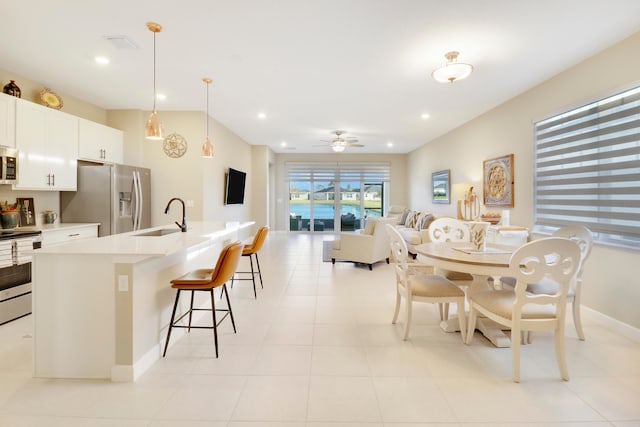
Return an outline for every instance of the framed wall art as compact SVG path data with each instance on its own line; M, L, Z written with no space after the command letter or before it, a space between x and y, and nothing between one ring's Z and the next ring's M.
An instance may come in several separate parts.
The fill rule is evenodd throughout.
M503 156L483 161L483 188L484 204L488 207L514 207L514 154Z
M450 204L450 170L441 170L443 171L432 172L432 197L433 203L446 204Z

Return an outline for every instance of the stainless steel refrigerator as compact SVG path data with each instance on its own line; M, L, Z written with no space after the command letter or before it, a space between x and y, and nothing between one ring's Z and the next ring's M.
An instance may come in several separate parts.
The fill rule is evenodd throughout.
M142 229L150 227L150 169L117 164L98 164L86 162L78 162L78 173L77 191L73 192L67 191L60 192L60 222L75 223L84 223L91 222L100 223L98 230L98 236L104 236Z

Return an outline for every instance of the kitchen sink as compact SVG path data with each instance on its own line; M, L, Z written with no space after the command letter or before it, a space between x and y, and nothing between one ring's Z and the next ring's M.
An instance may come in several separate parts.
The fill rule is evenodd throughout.
M172 228L170 229L159 229L145 232L141 233L135 234L132 236L139 237L145 237L149 236L154 237L162 236L182 231L180 229L176 229Z

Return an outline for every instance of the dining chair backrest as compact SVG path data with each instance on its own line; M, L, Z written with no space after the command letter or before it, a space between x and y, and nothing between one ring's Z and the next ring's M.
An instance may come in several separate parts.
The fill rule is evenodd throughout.
M566 306L566 296L569 288L575 279L581 264L581 253L579 245L574 241L565 238L555 237L550 237L532 241L518 248L510 258L510 273L516 280L515 290L516 300L513 306L513 319L520 318L524 304L530 303L544 305L553 303L556 307L556 316L563 318ZM552 280L558 284L554 294L532 294L526 291L528 284L540 282L544 280Z
M469 242L471 239L470 229L466 223L457 219L444 217L445 218L438 218L431 223L428 230L430 239L433 242Z
M560 228L553 233L553 237L560 237L569 239L575 241L581 249L581 265L578 272L577 280L581 280L581 277L585 261L590 255L593 243L593 237L591 232L587 227L579 225L571 225Z
M245 253L250 252L254 253L259 252L263 245L266 239L269 229L270 228L266 226L262 226L255 234L251 244L246 245L244 249Z
M215 267L212 272L211 279L212 284L214 287L222 285L232 278L236 270L242 254L243 246L241 242L238 241L228 244L223 248L219 256Z
M392 256L395 262L396 278L401 285L405 286L406 283L408 266L407 264L409 255L408 254L408 249L404 239L395 227L391 224L385 224L386 230L389 237L389 242Z

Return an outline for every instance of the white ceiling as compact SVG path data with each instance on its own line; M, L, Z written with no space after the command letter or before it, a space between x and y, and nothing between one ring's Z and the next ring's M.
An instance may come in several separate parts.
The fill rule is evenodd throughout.
M146 28L146 21L156 21L164 27L157 37L157 91L168 97L157 106L161 110L205 110L205 86L201 78L212 77L210 115L251 144L267 145L277 152L315 153L329 151L327 147L313 147L337 129L345 129L366 147L347 150L366 153L406 153L640 30L640 0L399 0L225 0L0 0L0 68L42 83L59 92L68 93L106 109L152 109L153 97L153 34ZM445 52L458 49L460 61L472 63L476 69L468 79L452 84L435 83L429 73L444 62ZM126 35L139 49L118 50L105 40L105 35ZM110 57L110 65L100 67L92 60L97 54ZM295 152L282 149L282 140ZM264 112L268 118L259 120L257 113ZM422 120L421 113L429 113L430 119Z

